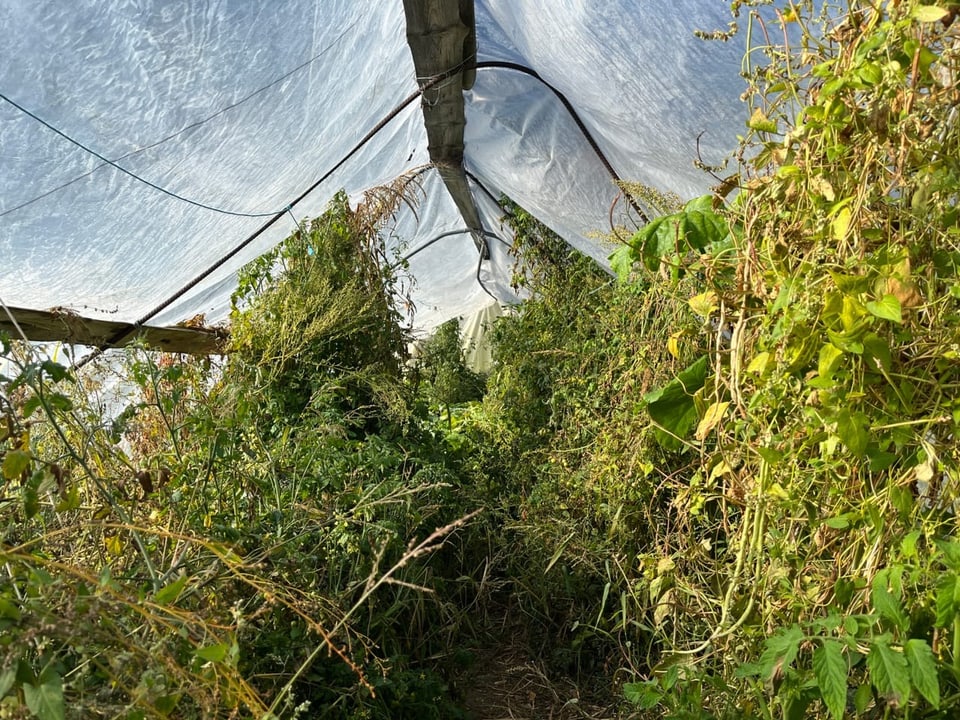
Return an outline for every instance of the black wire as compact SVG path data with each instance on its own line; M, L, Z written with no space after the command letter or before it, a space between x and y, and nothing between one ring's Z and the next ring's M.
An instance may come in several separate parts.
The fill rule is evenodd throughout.
M564 106L577 126L608 172L616 182L623 183L622 179L610 162L587 127L578 114L568 98L556 88L542 78L536 71L529 67L518 63L503 61L481 61L476 64L477 69L495 68L500 69L509 69L523 73L537 80L553 92ZM650 219L635 200L629 193L625 193L625 197L644 223L649 223Z
M126 328L122 329L109 338L103 347L115 346L123 339L136 332L147 322L188 292L240 252L279 220L310 194L342 166L398 115L427 89L446 79L446 75L440 75L432 79L412 93L376 124L349 152L321 177L292 201L284 210L276 214L229 252L218 260L176 292ZM79 362L76 367L78 369L103 353L102 347Z
M476 272L476 280L483 291L495 301L499 303L500 301L486 286L480 276L482 266L484 259L482 253L479 257ZM483 232L485 237L489 234L485 231Z
M239 100L220 109L207 117L192 123L173 133L153 143L129 152L114 159L113 162L119 162L159 146L191 130L198 128L213 119L239 106L259 94L278 84L313 63L332 49L358 23L356 21L349 26L328 46L318 54L267 84L255 90ZM7 210L0 212L0 218L19 210L60 191L81 180L93 174L102 168L112 164L109 162L103 162L91 170Z
M179 290L131 325L108 339L106 346L116 345L185 294L241 251L273 225L293 208L344 164L404 109L427 90L447 79L458 71L454 68L446 73L432 77L421 85L419 89L405 99L370 131L331 169L281 211L276 214L231 251ZM493 68L514 70L528 75L538 80L554 93L567 110L602 163L616 181L623 182L619 175L610 163L568 99L558 90L544 80L531 68L517 63L501 61L483 61L476 64L477 69ZM476 277L479 286L495 301L500 301L484 284L479 275L484 258L481 252L477 266ZM627 199L644 222L649 222L649 218L628 194ZM102 347L82 360L78 368L103 353ZM492 194L470 173L469 176L492 198ZM483 229L484 236L491 236L505 244L503 240ZM0 98L10 101L0 93Z
M474 233L474 231L468 228L464 228L458 230L448 231L440 234L401 257L398 262L391 266L391 270L399 267L399 265L425 250L440 240L449 237L457 235ZM498 241L506 247L510 249L511 245L498 236L492 233L483 230L484 237L491 237Z
M2 93L0 93L0 98L34 120L69 142L137 181L155 190L178 200L203 209L226 215L245 217L267 217L278 212L282 215L286 210L257 213L249 213L233 211L213 206L185 197L145 179L75 139Z

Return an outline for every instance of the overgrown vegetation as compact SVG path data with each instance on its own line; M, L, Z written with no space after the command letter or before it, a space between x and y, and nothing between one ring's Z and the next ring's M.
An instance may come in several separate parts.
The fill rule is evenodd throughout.
M517 277L532 297L493 328L496 368L485 382L464 363L456 320L444 326L409 364L401 311L404 283L381 238L398 206L417 201L410 177L373 192L355 209L338 195L327 210L243 272L231 319L232 349L223 365L134 351L125 356L119 392L102 376L81 376L5 337L0 439L0 715L27 717L209 717L464 718L457 673L509 628L512 654L521 639L552 678L573 678L583 702L566 704L557 714L597 717L587 700L606 707L603 717L737 718L954 717L960 710L960 541L957 537L960 400L960 140L956 3L901 2L733 8L751 45L745 60L747 124L736 175L712 196L684 202L635 184L623 188L661 216L636 232L616 230L615 280L509 202L505 220L516 236Z
M12 360L13 375L4 380L2 646L1 694L6 712L42 717L460 717L437 668L466 618L460 606L478 601L467 529L475 505L460 487L461 472L431 417L419 412L402 372L406 341L394 302L400 279L381 270L386 266L380 232L400 202L416 202L416 189L406 178L374 192L355 210L340 194L325 213L244 271L232 319L232 350L224 366L134 351L126 357L126 377L134 383L136 400L125 407L110 407L104 423L103 388L79 383L64 367L5 340L4 355Z

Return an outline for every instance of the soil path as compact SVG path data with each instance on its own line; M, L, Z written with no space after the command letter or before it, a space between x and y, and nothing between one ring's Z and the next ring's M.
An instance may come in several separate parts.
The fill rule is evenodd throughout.
M584 702L575 683L568 679L558 679L549 676L542 661L532 657L524 635L505 618L490 646L476 651L476 662L459 676L456 683L463 697L463 704L471 720L613 720L616 714Z

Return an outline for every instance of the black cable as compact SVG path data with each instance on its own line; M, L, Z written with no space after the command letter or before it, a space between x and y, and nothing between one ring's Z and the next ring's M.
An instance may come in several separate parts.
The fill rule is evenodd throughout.
M391 269L395 269L400 265L431 246L440 240L449 237L457 235L474 233L474 231L468 228L465 228L457 230L449 231L439 234L400 258L398 262L391 266ZM483 234L486 237L492 237L508 248L510 248L509 244L497 235L484 231Z
M246 247L287 213L292 214L292 209L344 164L404 109L427 90L459 71L454 67L451 71L432 77L421 85L419 89L406 98L365 135L343 158L318 180L289 204L284 210L280 211L232 250L179 290L132 324L108 339L106 346L116 345L185 294ZM567 110L606 169L617 182L623 181L604 154L568 99L558 90L544 80L531 68L517 63L501 61L481 61L475 66L479 69L492 68L509 69L524 73L538 80L554 93ZM493 300L500 301L486 287L480 277L480 272L484 258L481 253L475 278L482 288ZM628 200L643 221L649 222L649 218L628 194ZM78 368L103 353L102 347L82 360ZM488 195L493 197L473 175L469 175ZM483 234L503 241L494 234L484 230ZM0 98L12 102L0 93Z
M131 171L72 137L31 111L14 101L4 94L0 92L0 98L18 110L69 142L137 181L157 191L188 204L207 210L226 215L245 217L267 217L278 212L282 215L286 210L257 213L251 213L239 212L216 207L185 197L146 179Z
M457 230L449 231L440 234L403 256L390 268L395 269L416 255L425 250L440 240L453 236L472 233L473 231L467 228Z
M484 258L482 254L479 257L476 272L476 280L482 290L496 302L499 303L500 301L486 286L482 280L480 274ZM485 237L493 234L485 231L483 233Z
M623 183L622 179L603 152L585 124L579 116L572 104L560 91L542 78L536 71L529 67L518 63L503 61L481 61L476 64L477 69L495 68L500 69L509 69L523 73L537 80L553 92L564 106L577 126L608 172L616 182ZM635 200L626 192L625 197L644 223L649 223L650 219Z
M483 182L478 179L474 174L467 170L465 170L466 177L479 187L482 192L496 205L504 212L510 214L503 206L500 199L494 196L492 192L485 186Z
M218 260L176 292L129 326L117 332L106 341L105 346L112 346L139 330L143 325L196 286L246 247L289 212L292 216L292 209L304 199L341 167L376 135L426 90L448 78L446 73L433 78L407 97L373 127L351 150L328 171L290 203L286 209L276 214L229 252ZM103 353L102 347L80 361L76 367L78 369Z
M196 121L169 135L153 143L129 152L114 159L113 162L119 162L161 145L191 130L198 128L213 119L239 106L259 94L278 84L313 63L332 49L357 23L356 21L348 27L328 46L319 53L271 82L255 90L239 100L222 108L201 120ZM0 212L0 218L19 210L60 191L73 184L93 174L102 168L112 164L109 162L103 162L91 170L7 210Z

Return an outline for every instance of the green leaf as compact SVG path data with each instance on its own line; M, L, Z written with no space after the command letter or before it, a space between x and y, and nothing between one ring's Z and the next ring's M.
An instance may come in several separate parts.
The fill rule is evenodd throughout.
M686 204L682 213L683 221L681 227L685 241L689 247L695 250L703 250L726 239L729 234L729 230L725 220L713 211L713 198L709 194L695 199Z
M814 672L822 697L827 708L834 720L840 720L843 716L847 691L847 664L842 654L842 645L834 640L825 640L820 647L814 651L812 660Z
M765 680L769 680L777 666L789 666L797 656L800 643L804 640L804 635L799 625L795 624L786 630L782 629L774 635L765 640L765 649L758 662L759 675Z
M640 255L645 266L651 271L655 271L659 268L662 257L675 254L677 245L677 222L675 214L656 218L636 232L630 240L630 244Z
M892 365L892 356L889 344L888 342L874 333L869 333L863 338L864 352L864 356L868 361L871 370L881 369L886 372L890 372Z
M229 647L227 644L222 643L198 648L193 653L198 657L204 660L212 662L221 662L226 657Z
M40 500L38 490L38 483L32 481L23 485L21 489L21 495L22 503L25 515L28 519L33 518L40 511Z
M5 669L0 675L0 699L6 696L15 683L17 674L17 670L16 666Z
M634 259L634 249L629 245L624 245L609 255L611 268L616 274L620 282L624 283L629 280L632 270Z
M858 687L854 695L854 705L857 715L860 716L864 714L873 697L872 689L870 683L864 683Z
M905 631L908 621L895 597L889 592L886 586L886 577L879 575L874 580L871 595L872 604L876 612L883 618L891 622L899 628Z
M847 408L843 408L837 415L837 435L851 453L857 456L863 456L866 451L869 439L868 426L869 419L861 412L852 412Z
M61 676L51 673L45 680L38 685L26 683L22 687L26 704L30 711L41 720L64 720L65 710Z
M163 716L168 716L174 711L181 698L181 694L171 694L158 697L154 702L154 708Z
M632 704L636 705L643 710L648 710L654 708L659 702L663 694L655 681L644 681L646 682L626 683L623 687L623 691L625 699Z
M684 370L673 380L662 388L648 393L644 396L650 416L658 426L656 434L660 444L669 449L679 449L683 445L679 439L686 436L696 427L699 417L693 395L705 384L708 362L708 357L704 356Z
M872 645L867 658L867 665L873 685L883 694L892 697L899 706L905 704L909 697L911 684L906 658L900 653L893 650L885 642L875 641Z
M31 459L30 453L20 450L9 450L5 455L3 460L2 469L3 477L8 480L13 480L19 477L23 472L29 468Z
M39 396L33 394L24 403L22 407L22 415L24 419L28 419L42 404Z
M818 369L818 373L821 377L828 378L832 378L838 367L844 355L844 352L831 343L827 343L822 346L819 354Z
M935 542L943 557L943 560L948 567L956 572L960 572L960 543L955 541L937 540Z
M850 519L851 515L848 513L823 520L823 524L832 529L836 529L840 530L850 528Z
M14 621L19 621L21 617L21 610L15 603L10 600L8 595L0 595L0 618L10 619ZM0 697L2 697L2 693L0 693Z
M914 530L906 535L901 542L901 551L905 558L912 559L917 557L917 543L921 536L921 530Z
M882 70L878 64L871 62L867 62L858 67L857 74L865 83L872 85L879 83L882 79Z
M953 573L942 575L937 582L936 611L936 626L943 628L949 627L953 623L958 611L956 596L960 590L957 576Z
M160 589L156 592L155 599L156 603L162 605L167 605L176 601L179 597L182 591L186 585L189 579L187 575L184 575Z
M900 301L893 295L889 294L883 296L879 301L868 301L865 306L868 312L877 317L883 319L898 323L902 323L902 314Z
M55 382L59 382L65 379L73 379L68 368L51 360L45 360L41 365L42 370Z
M912 638L905 645L905 654L908 664L911 683L917 690L935 709L939 709L940 699L940 693L937 662L930 647L924 639Z
M73 402L69 397L61 393L52 393L47 396L47 402L50 408L66 412L73 409Z

